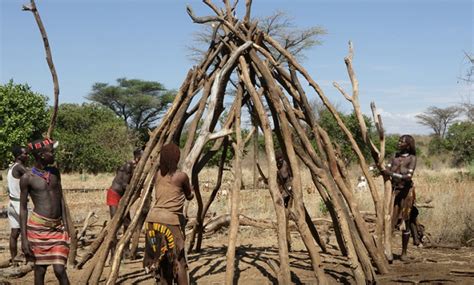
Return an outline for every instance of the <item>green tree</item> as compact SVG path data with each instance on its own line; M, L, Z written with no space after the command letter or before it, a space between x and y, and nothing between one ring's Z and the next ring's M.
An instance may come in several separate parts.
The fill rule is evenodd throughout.
M396 134L392 134L390 135L386 135L385 138L385 158L392 158L398 150L398 143L400 135Z
M13 158L11 154L11 147L16 144L25 146L27 142L41 137L42 133L46 131L48 126L48 116L47 97L32 91L30 87L26 84L15 84L11 79L6 85L0 85L0 167L5 168Z
M447 134L446 139L445 147L453 153L453 161L455 165L459 165L463 164L468 165L474 162L474 123L467 121L453 124L449 129Z
M340 128L330 111L326 109L320 109L317 116L319 125L328 132L328 134L332 141L340 146L343 157L350 163L357 160L357 156L353 151L350 142L344 132ZM359 146L363 154L366 159L371 159L370 151L368 147L365 146L357 119L355 113L345 114L339 111L339 115ZM371 119L367 116L363 115L366 125L370 134L374 132Z
M145 141L147 140L148 129L154 126L154 125L173 100L175 96L176 91L167 90L161 83L153 81L146 81L138 79L133 79L119 78L116 85L110 85L106 83L95 83L92 87L92 92L86 98L94 102L100 103L110 109L125 122L132 129L137 131L141 134L141 138Z
M457 106L452 106L444 108L440 108L433 106L431 106L423 113L416 116L418 123L430 127L433 131L435 136L441 139L445 138L446 131L451 124L454 123L457 118L460 114L461 109Z
M125 161L131 157L136 140L130 137L128 129L122 120L110 110L98 104L89 104L85 103L81 105L75 104L60 104L56 129L56 137L60 142L57 152L57 160L64 172L79 171L83 171L95 173L102 172L112 172Z

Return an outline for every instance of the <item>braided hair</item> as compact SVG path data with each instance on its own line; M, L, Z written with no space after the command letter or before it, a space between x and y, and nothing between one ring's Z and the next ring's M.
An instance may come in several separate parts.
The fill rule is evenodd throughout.
M407 143L408 147L407 149L409 154L417 156L416 155L415 139L410 135L402 135L400 138L401 141L402 139Z
M160 157L160 162L159 169L162 176L165 176L169 174L171 175L175 173L177 169L178 163L180 159L180 152L179 147L175 144L173 142L162 147Z

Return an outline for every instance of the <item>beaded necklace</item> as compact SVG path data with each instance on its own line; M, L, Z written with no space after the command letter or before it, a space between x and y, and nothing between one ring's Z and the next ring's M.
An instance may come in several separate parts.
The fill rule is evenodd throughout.
M51 177L51 173L49 171L45 170L44 172L36 168L37 167L32 167L31 172L32 170L32 173L45 180L48 185L50 182Z

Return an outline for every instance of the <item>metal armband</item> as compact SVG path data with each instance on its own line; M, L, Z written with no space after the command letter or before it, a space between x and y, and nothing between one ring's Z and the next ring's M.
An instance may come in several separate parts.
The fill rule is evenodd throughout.
M391 177L392 176L394 178L402 179L403 177L403 175L401 174L396 173L392 173Z

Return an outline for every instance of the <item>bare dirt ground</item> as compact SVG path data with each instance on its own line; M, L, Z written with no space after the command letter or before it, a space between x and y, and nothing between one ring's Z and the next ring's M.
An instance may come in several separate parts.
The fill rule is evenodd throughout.
M472 270L474 262L474 250L470 248L462 248L458 250L448 249L433 249L417 248L410 246L410 260L405 262L397 260L390 266L392 272L383 276L378 276L379 284L474 284L474 278L460 276L452 274L452 270ZM277 248L271 245L276 243L273 231L269 230L240 240L240 245L236 255L238 269L235 274L239 284L277 284L275 275L269 264L269 260L279 261ZM206 239L203 252L188 255L190 277L193 284L224 284L225 270L225 259L227 238L220 233L217 237ZM322 254L324 262L325 271L332 284L352 284L353 280L346 259L338 254L334 247L329 254ZM313 276L310 258L297 241L295 249L290 255L292 281L296 284L317 284ZM117 284L154 284L153 279L143 271L141 259L132 261L126 260L121 266ZM84 271L68 268L68 273L72 284L81 284L81 276ZM33 274L31 272L21 278L8 280L12 284L33 284ZM46 284L56 284L56 280L51 268L46 275ZM104 282L110 268L106 266L102 280ZM4 234L2 231L2 249L4 249L5 241ZM394 247L395 252L400 252L398 242ZM297 239L297 233L292 236Z
M434 248L420 248L409 245L410 261L403 262L397 259L390 267L391 272L383 276L378 275L378 284L474 284L474 279L472 274L474 262L474 247L458 247L458 249ZM276 275L270 264L271 259L278 264L278 254L275 230L262 230L250 227L240 227L236 259L238 284L270 284L277 283ZM188 255L190 277L193 284L224 284L227 237L225 229L203 239L203 252ZM79 230L88 212L93 211L97 214L96 225L101 225L108 218L108 210L105 204L105 190L89 192L67 192L66 196L77 227ZM323 227L323 236L328 242L329 253L322 254L325 271L332 284L352 284L353 280L347 260L338 252L333 232ZM316 284L309 257L296 231L292 233L293 250L290 254L290 262L293 284ZM260 190L243 190L241 197L241 212L247 216L258 219L275 219L268 190ZM141 258L133 261L127 260L121 265L117 284L154 284L153 279L142 270ZM0 261L9 258L8 243L9 228L7 219L0 219ZM316 194L305 194L305 200L311 215L320 218L324 213ZM211 212L216 215L228 213L228 197L220 197L211 208ZM83 187L107 189L110 177L90 179L92 184ZM72 284L81 284L83 271L68 267L68 273ZM33 284L33 273L31 272L20 278L6 280L12 284ZM400 235L396 232L393 240L394 254L400 253ZM58 284L51 267L46 276L46 284ZM91 240L99 232L100 226L88 231L87 237ZM2 191L0 198L0 208L8 203L6 194ZM209 195L206 185L209 181L203 181L202 185L205 201ZM106 266L101 282L103 284L111 267ZM461 276L455 271L471 271L470 276ZM66 188L80 188L63 182ZM431 213L428 208L425 212L425 219ZM79 257L85 250L81 248L78 252ZM143 242L138 250L141 255Z

